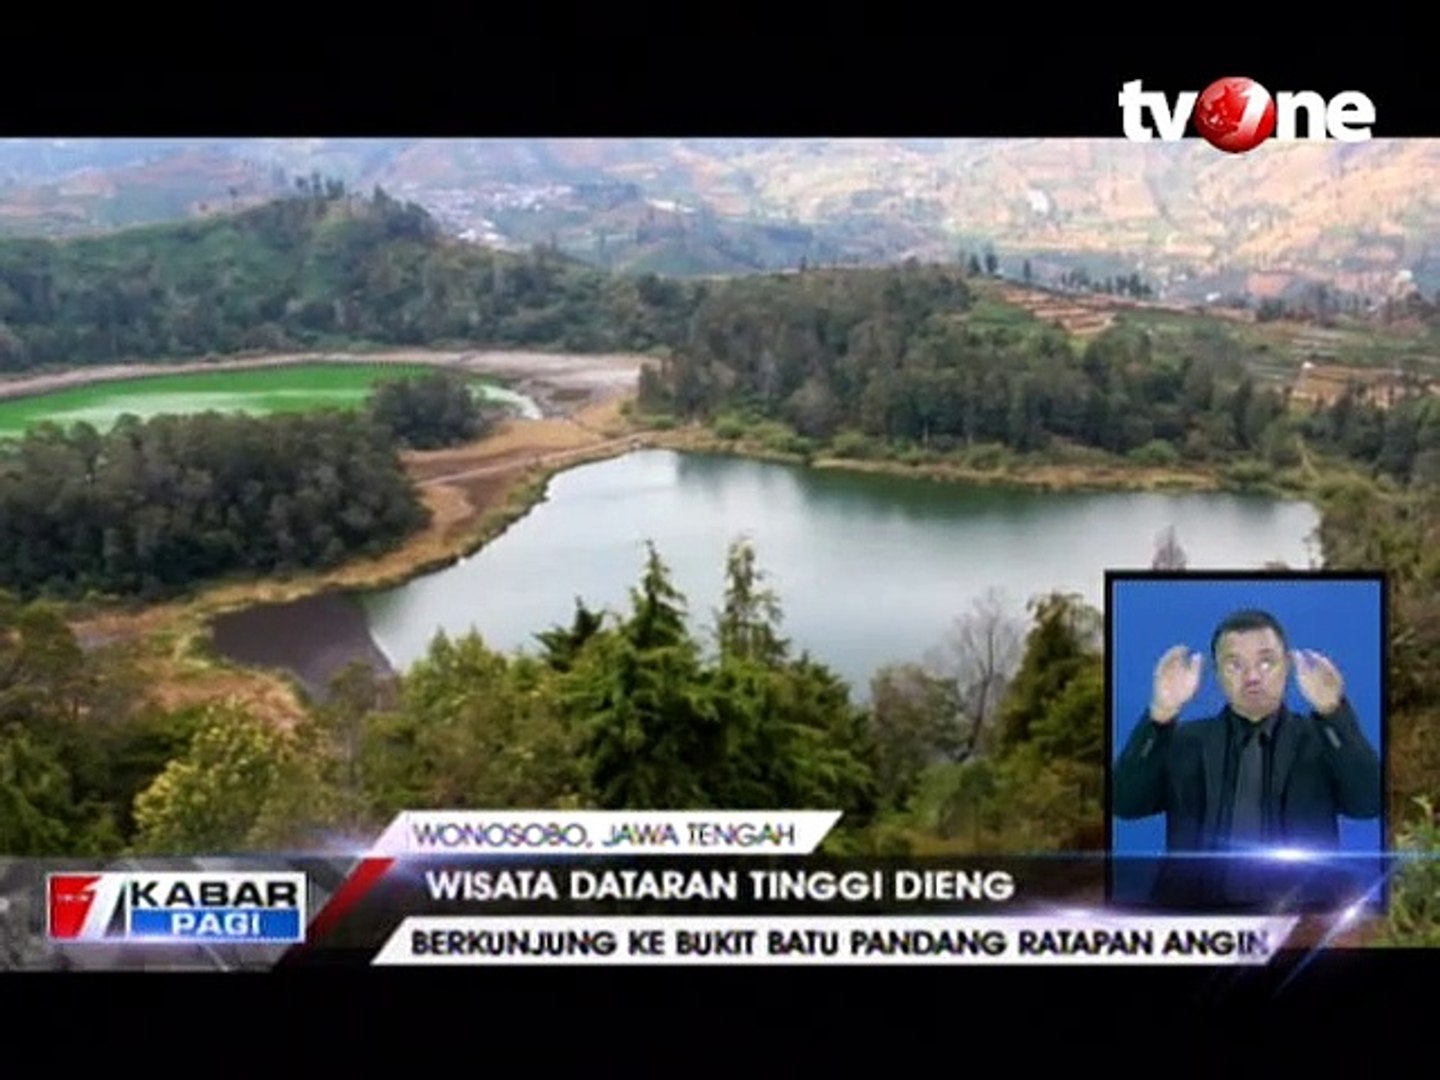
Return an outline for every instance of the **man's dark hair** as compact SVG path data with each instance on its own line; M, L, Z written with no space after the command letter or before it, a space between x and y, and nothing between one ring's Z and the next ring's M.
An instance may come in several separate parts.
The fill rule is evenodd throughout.
M1288 651L1288 646L1285 632L1277 620L1267 612L1253 609L1247 609L1233 613L1220 623L1214 632L1211 643L1212 659L1218 660L1218 644L1224 635L1229 633L1268 629L1273 630L1280 640L1282 647Z

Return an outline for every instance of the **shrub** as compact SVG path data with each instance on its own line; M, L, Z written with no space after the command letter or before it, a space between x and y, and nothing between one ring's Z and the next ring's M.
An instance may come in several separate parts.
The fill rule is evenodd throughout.
M1440 947L1440 859L1440 821L1429 798L1419 797L1414 800L1418 813L1397 835L1397 848L1404 854L1405 862L1392 880L1385 928L1379 941L1383 944L1407 947Z
M853 459L866 459L874 456L875 447L872 441L863 434L855 431L846 431L837 435L831 442L832 453L837 457Z
M1142 446L1131 451L1128 456L1135 463L1148 466L1165 467L1177 465L1181 459L1181 454L1172 443L1157 439L1149 442Z
M986 470L998 470L1007 467L1012 456L1010 450L1001 444L989 443L983 443L972 447L965 456L968 464L974 468Z
M1243 487L1261 486L1274 480L1274 469L1265 462L1252 460L1242 460L1227 466L1222 474L1226 480Z
M717 437L726 440L735 440L744 436L747 429L743 421L731 415L724 415L715 420L712 426L712 430Z

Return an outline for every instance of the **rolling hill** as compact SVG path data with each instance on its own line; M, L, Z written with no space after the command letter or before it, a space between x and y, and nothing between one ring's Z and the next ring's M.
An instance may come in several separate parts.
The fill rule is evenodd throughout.
M1428 295L1440 287L1440 197L1432 193L1440 167L1440 140L1377 140L1362 144L1270 144L1241 157L1219 154L1203 142L1140 145L1119 140L769 139L622 139L402 139L208 140L6 140L0 143L0 233L56 236L209 213L257 202L313 174L336 177L363 191L378 185L429 210L453 234L503 249L549 244L599 266L674 274L726 274L809 265L955 259L963 252L994 250L1004 271L1018 276L1026 259L1042 281L1082 266L1092 277L1139 271L1163 296L1191 302L1218 293L1264 298L1295 294L1317 283L1374 299L1417 286Z

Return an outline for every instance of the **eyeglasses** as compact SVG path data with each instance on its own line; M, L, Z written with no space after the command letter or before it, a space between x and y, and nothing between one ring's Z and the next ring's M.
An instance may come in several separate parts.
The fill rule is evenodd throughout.
M1238 657L1231 656L1224 659L1222 667L1226 674L1232 676L1242 676L1246 671L1248 666L1245 661ZM1271 657L1262 657L1253 665L1258 673L1267 677L1280 667L1281 663L1279 659Z

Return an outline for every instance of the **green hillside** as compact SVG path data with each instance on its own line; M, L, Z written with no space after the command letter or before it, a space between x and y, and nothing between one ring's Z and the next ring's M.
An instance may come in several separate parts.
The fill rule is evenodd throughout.
M338 347L366 343L416 345L448 342L586 350L645 349L675 337L673 294L642 279L614 278L541 247L526 256L495 252L447 239L424 209L377 192L370 198L355 197L332 181L323 190L200 222L155 226L66 242L0 240L0 371L261 350Z

